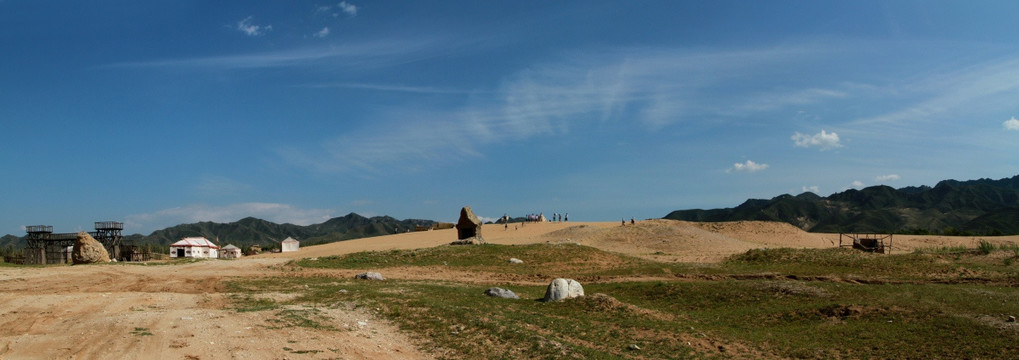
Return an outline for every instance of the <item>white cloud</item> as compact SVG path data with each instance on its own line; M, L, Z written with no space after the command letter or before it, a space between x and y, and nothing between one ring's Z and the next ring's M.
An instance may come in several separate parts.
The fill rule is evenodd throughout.
M810 192L816 194L820 193L819 192L819 187L815 185L813 186L803 186L802 188L802 192Z
M325 13L330 15L333 17L339 17L340 13L332 11L336 9L346 14L350 17L356 16L359 8L356 5L343 1L334 6L331 5L319 6L316 9L316 13Z
M264 34L264 33L272 30L272 25L266 25L264 26L252 24L253 16L249 16L244 19L237 22L236 27L237 30L242 32L249 36L259 36Z
M800 147L819 147L821 151L823 151L843 147L841 143L838 134L834 132L829 133L822 129L819 134L809 135L796 132L791 138L794 142L795 146Z
M896 174L887 174L889 175L884 175L878 176L874 179L878 182L883 182L896 181L900 179L900 176Z
M1013 116L1012 118L1003 122L1003 127L1007 130L1019 131L1019 120L1018 120Z
M290 223L300 225L308 225L323 222L331 218L332 210L326 209L303 209L287 204L250 202L218 206L199 204L195 204L161 210L153 213L129 215L125 217L125 230L147 234L155 230L180 224L207 221L224 223L236 221L242 218L250 216L278 223Z
M223 56L157 60L153 61L113 63L105 66L115 68L122 67L151 68L175 67L205 69L250 69L292 67L305 67L312 68L319 66L357 68L373 68L412 61L416 59L431 56L432 51L440 51L435 45L442 42L438 39L420 38L414 39L407 38L398 40L383 39L370 41L346 43L342 45L332 44L312 47L294 48L270 52Z
M356 16L358 11L358 7L355 5L345 2L347 1L342 1L337 5L339 9L343 10L342 11L350 16ZM371 17L371 14L369 14L369 17Z
M732 165L734 166L725 171L728 172L746 172L751 173L764 170L770 166L767 164L759 164L748 159L745 163L736 163Z
M192 187L199 195L208 196L233 195L250 191L254 188L252 185L240 182L223 176L213 175L205 175L200 178L198 183Z
M312 35L318 38L323 38L329 35L330 34L330 30L328 27L324 27L319 31Z
M866 185L864 183L858 180L854 180L850 185L851 188L855 188L857 189L862 188Z

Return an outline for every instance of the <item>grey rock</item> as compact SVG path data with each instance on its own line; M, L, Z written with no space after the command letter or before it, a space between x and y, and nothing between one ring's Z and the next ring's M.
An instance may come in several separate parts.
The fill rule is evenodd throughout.
M514 292L510 290L497 287L493 287L486 290L485 294L489 296L502 298L515 299L520 299Z
M549 285L546 291L543 301L547 302L552 301L560 301L566 299L577 297L584 296L584 291L582 285L578 282L572 279L556 278Z
M521 264L525 263L521 260L516 258L510 258L509 261L509 263L516 264Z
M366 272L364 273L360 273L355 275L355 279L374 280L384 280L383 276L380 273L376 272Z

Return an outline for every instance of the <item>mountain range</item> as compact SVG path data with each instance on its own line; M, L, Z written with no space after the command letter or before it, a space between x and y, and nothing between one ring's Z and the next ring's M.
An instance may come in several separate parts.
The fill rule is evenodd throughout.
M966 181L944 180L933 186L906 187L897 189L887 186L873 186L858 190L852 189L824 197L808 192L795 196L786 194L769 199L751 199L736 207L710 210L695 209L674 211L665 216L666 219L709 222L748 220L761 220L786 222L810 232L828 232L903 233L959 235L1019 235L1019 175L998 180L984 179Z
M758 220L786 222L810 232L856 232L967 235L1019 235L1019 175L998 180L984 179L966 181L944 180L933 186L913 186L896 189L886 186L873 186L858 190L852 189L824 197L808 192L794 196L787 194L768 199L751 199L734 208L677 210L665 215L666 219L708 222ZM432 226L435 221L415 219L398 220L388 216L367 217L351 213L319 224L308 225L280 224L251 217L228 223L202 222L179 225L156 231L147 236L139 234L128 235L124 238L138 245L162 248L185 237L202 236L224 245L231 244L244 248L257 244L265 248L278 247L278 242L288 237L299 239L303 246L404 232L419 226ZM25 248L24 236L6 235L0 238L0 250Z
M201 222L189 224L183 224L155 231L149 235L134 234L124 236L126 241L131 241L140 246L150 245L155 248L168 249L168 245L185 237L201 236L214 241L218 241L221 246L232 244L244 249L256 244L265 249L279 247L278 243L288 237L300 240L302 245L312 245L352 239L398 233L413 230L417 226L432 226L435 222L431 220L410 219L400 220L387 216L378 216L369 218L353 213L344 216L333 218L323 223L304 226L291 224L278 224L265 220L249 217L231 223ZM24 238L12 235L0 236L0 248L9 247L21 249L25 246Z

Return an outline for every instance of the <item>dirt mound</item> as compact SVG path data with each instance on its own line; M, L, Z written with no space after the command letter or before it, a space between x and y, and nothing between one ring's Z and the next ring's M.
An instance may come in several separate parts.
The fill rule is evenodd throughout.
M613 312L625 315L635 315L646 316L665 321L673 321L675 317L667 313L662 313L655 311L641 308L631 304L622 302L613 297L603 293L596 293L589 296L580 297L570 300L572 301L579 302L591 307L593 309L602 312Z
M645 220L632 225L609 227L601 227L582 225L551 232L545 235L546 241L553 242L572 242L611 251L659 260L693 262L713 262L735 253L743 252L760 246L748 242L702 229L685 222L666 220Z
M809 233L788 223L768 221L703 222L694 222L676 221L691 226L722 235L768 247L818 248L838 246L838 234L829 234Z

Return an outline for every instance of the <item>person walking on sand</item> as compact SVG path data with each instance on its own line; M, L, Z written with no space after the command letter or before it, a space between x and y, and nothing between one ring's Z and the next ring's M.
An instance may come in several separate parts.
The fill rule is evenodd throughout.
M623 218L621 218L621 225L625 227L626 223L625 224L625 219Z
M634 218L631 218L631 225L634 225L635 223L635 222Z

